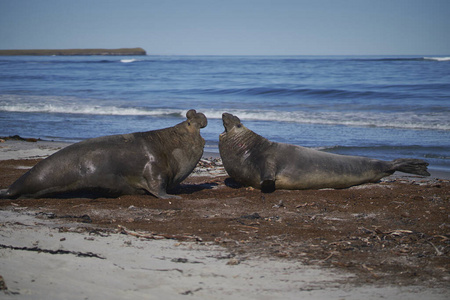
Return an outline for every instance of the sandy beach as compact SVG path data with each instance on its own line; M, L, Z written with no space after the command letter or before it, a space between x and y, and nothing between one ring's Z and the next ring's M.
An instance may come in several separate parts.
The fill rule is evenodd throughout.
M435 172L428 178L399 174L385 178L380 183L363 185L341 190L276 191L270 194L262 194L257 190L240 186L228 178L217 155L206 153L195 171L173 192L182 199L161 200L150 196L123 196L118 198L22 199L0 200L0 294L2 299L97 299L104 296L113 299L183 299L187 297L204 299L448 299L450 292L450 251L449 215L450 183L448 174ZM69 144L43 141L33 142L8 140L0 144L0 189L6 188L40 160Z

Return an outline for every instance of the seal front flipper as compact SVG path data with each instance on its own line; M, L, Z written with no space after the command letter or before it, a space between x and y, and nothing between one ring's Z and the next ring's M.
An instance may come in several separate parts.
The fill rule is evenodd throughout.
M154 189L144 188L147 193L161 199L181 199L181 197L180 196L167 194L165 185L164 187L163 185L162 187L158 189Z
M271 179L266 179L261 181L261 192L264 193L270 193L274 192L276 188L275 187L275 180Z
M266 193L270 193L274 192L276 188L275 183L276 166L274 162L269 157L264 163L263 169L261 173L261 180L260 184L261 188L261 192Z
M1 190L0 191L0 199L7 199L10 197L8 197L9 195L7 193L8 189L3 189Z
M168 194L164 191L161 191L161 192L155 195L157 197L161 199L182 199L182 197L176 195L172 195Z

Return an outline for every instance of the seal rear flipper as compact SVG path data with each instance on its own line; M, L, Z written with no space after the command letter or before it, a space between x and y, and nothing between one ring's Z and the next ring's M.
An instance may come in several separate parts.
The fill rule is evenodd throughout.
M427 170L428 163L422 160L418 159L397 159L393 161L392 160L393 166L392 171L398 171L406 173L414 174L424 176L429 176L431 175Z

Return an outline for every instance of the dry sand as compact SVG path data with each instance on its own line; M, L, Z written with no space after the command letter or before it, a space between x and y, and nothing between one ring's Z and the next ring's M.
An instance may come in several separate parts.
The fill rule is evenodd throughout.
M194 173L178 188L171 192L183 197L179 200L162 200L147 196L125 196L118 198L24 199L0 200L0 299L97 299L104 296L113 299L183 299L187 297L203 299L448 299L450 295L449 220L450 182L444 179L396 176L388 178L377 184L369 184L342 190L296 191L277 191L271 194L262 194L256 190L238 186L227 177L218 160L204 159ZM67 144L62 143L7 141L0 144L0 188L5 188L40 160Z

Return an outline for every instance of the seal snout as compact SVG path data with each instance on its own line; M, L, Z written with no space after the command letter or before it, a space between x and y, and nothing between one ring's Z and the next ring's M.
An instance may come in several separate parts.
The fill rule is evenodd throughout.
M197 114L199 115L201 119L199 123L200 124L200 128L203 128L207 126L207 120L206 116L202 113Z
M197 113L196 110L192 109L186 113L186 115L187 119L199 125L199 128L203 128L207 126L207 120L206 116L202 113Z
M229 113L223 113L222 116L223 125L225 129L226 132L235 126L240 127L239 124L241 123L239 118Z

